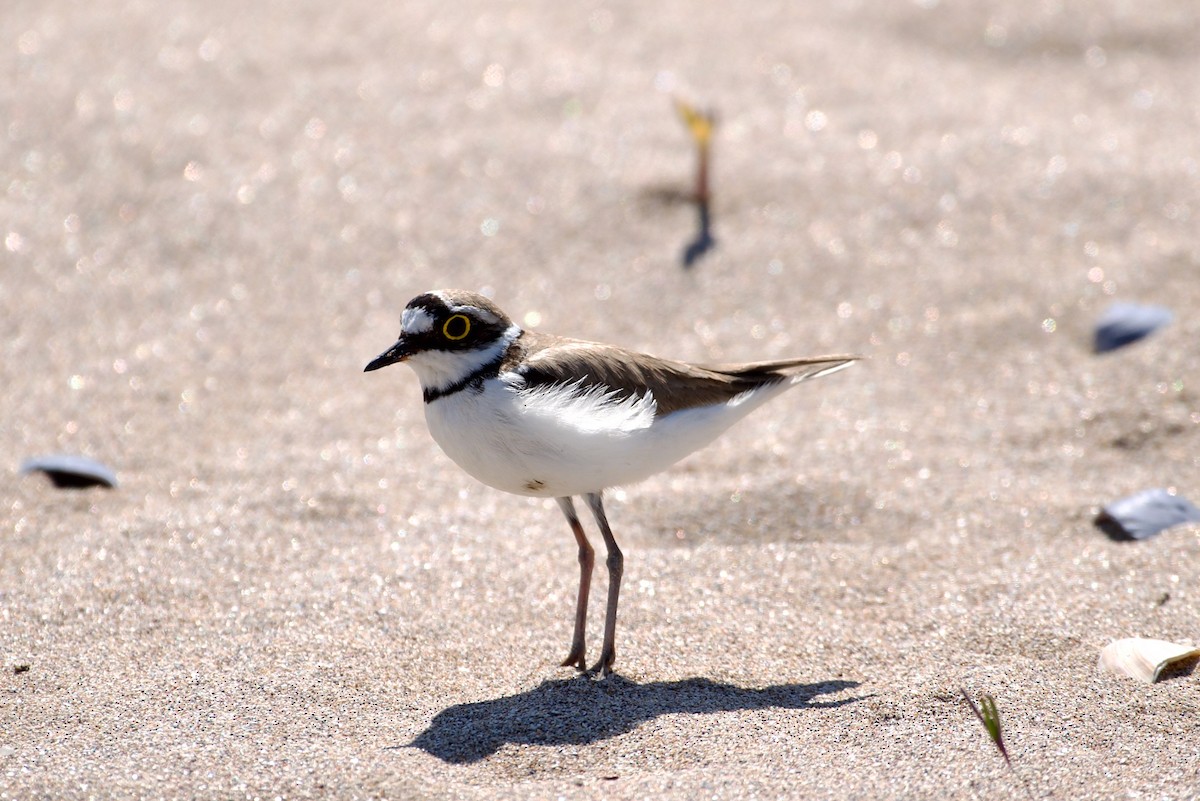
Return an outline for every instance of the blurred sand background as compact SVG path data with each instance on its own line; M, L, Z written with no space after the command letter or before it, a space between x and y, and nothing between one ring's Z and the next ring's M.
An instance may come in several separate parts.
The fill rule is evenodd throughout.
M1151 686L1096 672L1098 649L1117 636L1200 639L1200 528L1183 526L1142 544L1111 543L1090 522L1100 504L1151 486L1173 487L1200 501L1200 408L1196 388L1200 245L1200 11L1184 0L778 3L442 3L15 0L0 17L0 450L8 467L0 498L0 798L1027 798L1114 798L1200 797L1200 685L1195 675ZM557 666L569 644L577 571L573 539L554 503L507 496L472 482L442 455L426 432L416 377L404 366L363 376L362 365L393 342L405 301L436 286L482 289L528 326L704 362L858 350L871 360L782 397L670 472L609 496L608 512L627 557L615 679L595 683ZM664 197L689 190L694 157L672 96L717 109L713 186L717 249L688 272L678 264L695 212ZM1103 357L1090 353L1092 323L1112 300L1167 304L1177 321L1151 339ZM86 453L118 471L119 489L66 492L16 472L24 456ZM1008 772L958 693L996 695L1017 775ZM597 655L602 605L595 603L590 654Z

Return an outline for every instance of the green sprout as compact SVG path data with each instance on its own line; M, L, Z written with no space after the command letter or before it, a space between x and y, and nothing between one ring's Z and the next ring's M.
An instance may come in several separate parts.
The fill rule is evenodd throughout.
M1022 777L1016 772L1003 739L1003 732L995 699L991 694L984 694L980 696L978 706L972 699L965 688L960 687L961 694L976 717L985 728L989 737L1003 758L1009 770L1013 772L1025 791L1026 795L1032 799L1032 793Z
M985 728L990 738L1004 759L1007 765L1012 769L1012 763L1003 740L1003 735L999 715L994 697L988 693L980 696L978 705L972 700L965 688L960 688L961 693L976 717Z

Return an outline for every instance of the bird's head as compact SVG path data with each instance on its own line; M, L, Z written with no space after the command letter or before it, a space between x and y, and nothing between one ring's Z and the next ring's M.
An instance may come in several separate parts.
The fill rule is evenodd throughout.
M479 294L458 290L441 290L420 294L408 303L401 317L401 332L395 344L368 364L364 371L373 371L397 362L407 362L417 373L425 389L439 389L463 380L481 367L497 361L522 331L508 316L487 298Z

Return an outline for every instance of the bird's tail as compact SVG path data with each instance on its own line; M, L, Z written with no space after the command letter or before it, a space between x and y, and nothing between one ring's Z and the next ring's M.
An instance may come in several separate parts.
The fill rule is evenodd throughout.
M766 382L776 378L788 379L792 384L825 376L846 368L864 357L859 355L841 354L758 362L734 365L707 365L705 369L732 377L748 381L761 380Z

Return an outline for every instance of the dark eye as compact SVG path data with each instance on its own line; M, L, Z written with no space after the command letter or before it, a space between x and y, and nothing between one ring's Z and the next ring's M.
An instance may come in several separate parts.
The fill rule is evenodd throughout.
M467 316L460 314L455 314L448 318L443 325L442 331L444 336L448 339L454 341L462 340L469 334L471 327L471 322Z

